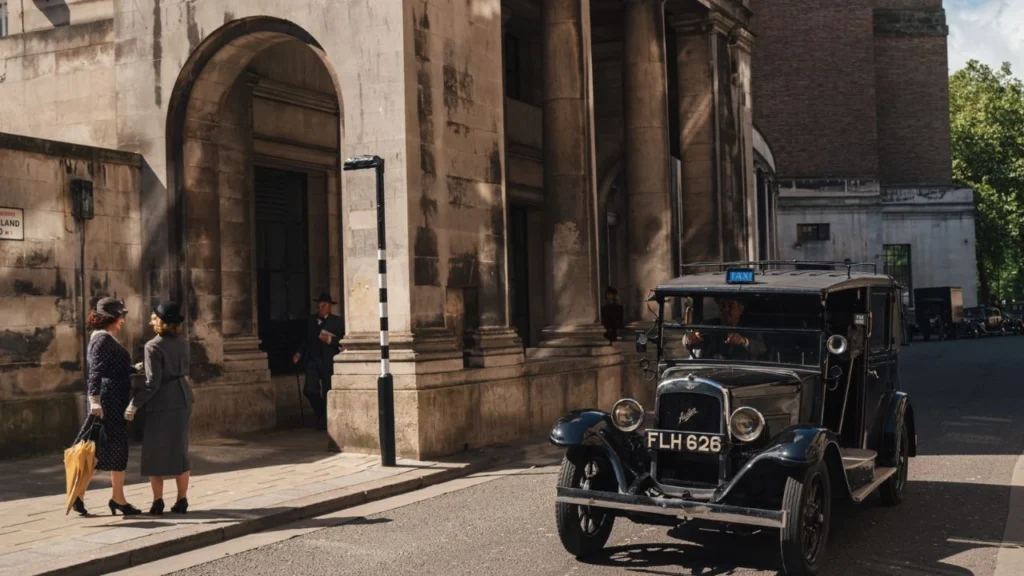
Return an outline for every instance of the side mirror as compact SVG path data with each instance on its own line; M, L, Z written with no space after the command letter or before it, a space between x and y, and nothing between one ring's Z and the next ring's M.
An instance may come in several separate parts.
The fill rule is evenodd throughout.
M647 352L648 337L646 333L642 331L637 331L636 346L636 352L640 354Z
M831 354L839 356L845 353L848 349L848 342L846 338L837 334L837 335L830 336L826 342L826 347Z

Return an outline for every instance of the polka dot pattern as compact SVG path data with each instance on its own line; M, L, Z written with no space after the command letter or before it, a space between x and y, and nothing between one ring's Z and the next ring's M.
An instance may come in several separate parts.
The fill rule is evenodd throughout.
M123 415L130 401L131 389L131 361L130 354L111 334L100 330L92 336L88 347L87 356L89 368L88 383L88 395L99 396L104 415L101 421L107 441L97 448L97 470L108 471L123 471L127 469L128 455L128 444L127 423ZM96 418L89 415L74 442L87 438Z

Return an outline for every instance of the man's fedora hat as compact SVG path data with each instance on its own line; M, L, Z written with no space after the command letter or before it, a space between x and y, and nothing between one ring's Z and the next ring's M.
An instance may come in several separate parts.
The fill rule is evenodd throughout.
M322 292L319 296L315 301L318 303L325 303L336 304L327 292Z

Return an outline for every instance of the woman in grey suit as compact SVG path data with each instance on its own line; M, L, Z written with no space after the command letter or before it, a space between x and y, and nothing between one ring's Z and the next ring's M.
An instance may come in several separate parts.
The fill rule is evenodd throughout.
M187 491L190 474L190 462L188 456L190 419L194 396L186 378L189 371L189 344L180 333L184 319L176 302L163 302L154 308L151 323L157 336L145 344L145 363L146 384L135 395L125 414L125 419L132 420L137 410L142 409L146 415L144 425L141 470L142 475L149 477L154 499L150 514L161 515L164 509L163 494L164 477L175 476L177 491L177 500L170 512L185 514L188 506Z

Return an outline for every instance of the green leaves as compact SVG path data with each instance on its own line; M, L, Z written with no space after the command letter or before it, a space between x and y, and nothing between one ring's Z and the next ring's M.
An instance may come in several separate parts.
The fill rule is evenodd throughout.
M973 59L950 77L950 102L951 146L954 180L975 190L977 248L980 297L982 301L1024 298L1024 170L1024 83L1013 75L1009 62L996 70Z

